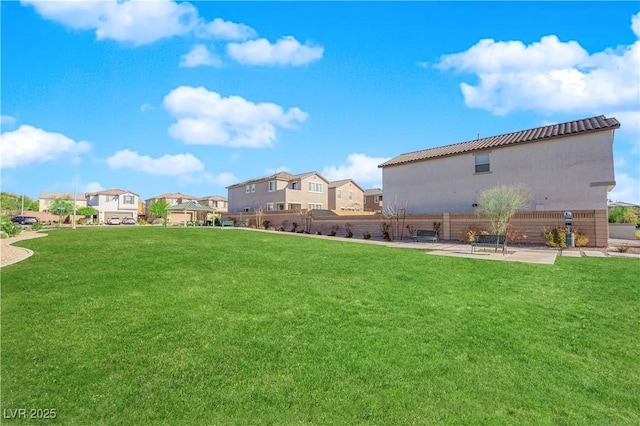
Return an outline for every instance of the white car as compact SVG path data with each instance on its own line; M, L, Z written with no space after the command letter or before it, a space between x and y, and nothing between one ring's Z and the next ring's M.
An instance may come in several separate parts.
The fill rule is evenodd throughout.
M121 221L119 217L114 216L114 217L109 218L106 223L110 225L120 225L121 223Z

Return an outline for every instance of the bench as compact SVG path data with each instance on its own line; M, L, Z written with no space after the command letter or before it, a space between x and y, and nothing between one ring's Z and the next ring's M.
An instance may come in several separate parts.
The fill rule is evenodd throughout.
M438 239L438 234L436 230L417 230L414 239L416 242L425 241L430 241L434 243L437 243Z
M234 221L232 220L224 220L226 221L222 221L221 224L222 227L233 227L234 225Z
M506 235L475 235L474 240L472 244L472 253L474 252L476 247L481 247L494 248L496 253L498 249L502 249L503 256L505 253L507 248Z

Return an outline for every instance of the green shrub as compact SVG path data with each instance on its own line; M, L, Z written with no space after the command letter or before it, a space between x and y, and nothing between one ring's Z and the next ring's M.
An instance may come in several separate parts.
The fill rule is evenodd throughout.
M637 223L639 219L634 207L625 207L619 206L613 208L609 210L609 223Z
M39 222L37 222L33 224L31 228L32 230L37 231L41 230L43 226L43 224Z
M19 226L10 221L7 222L3 223L2 222L1 228L7 235L9 237L13 237L18 235L22 230L23 229Z

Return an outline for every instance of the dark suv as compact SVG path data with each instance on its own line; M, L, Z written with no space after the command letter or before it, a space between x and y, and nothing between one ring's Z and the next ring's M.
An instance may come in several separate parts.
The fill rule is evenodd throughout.
M24 225L30 225L34 224L38 222L37 218L30 216L23 216L19 215L21 216L16 216L11 219L13 223Z

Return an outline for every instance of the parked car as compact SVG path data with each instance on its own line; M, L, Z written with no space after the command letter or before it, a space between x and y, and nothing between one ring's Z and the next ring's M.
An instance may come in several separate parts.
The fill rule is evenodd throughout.
M110 225L120 225L121 223L120 217L114 216L110 218L109 218L106 223Z
M125 225L134 225L136 224L136 220L132 217L126 217L122 220L122 224Z
M20 216L16 216L11 219L13 223L23 225L32 225L38 222L37 218L35 217L18 215Z

